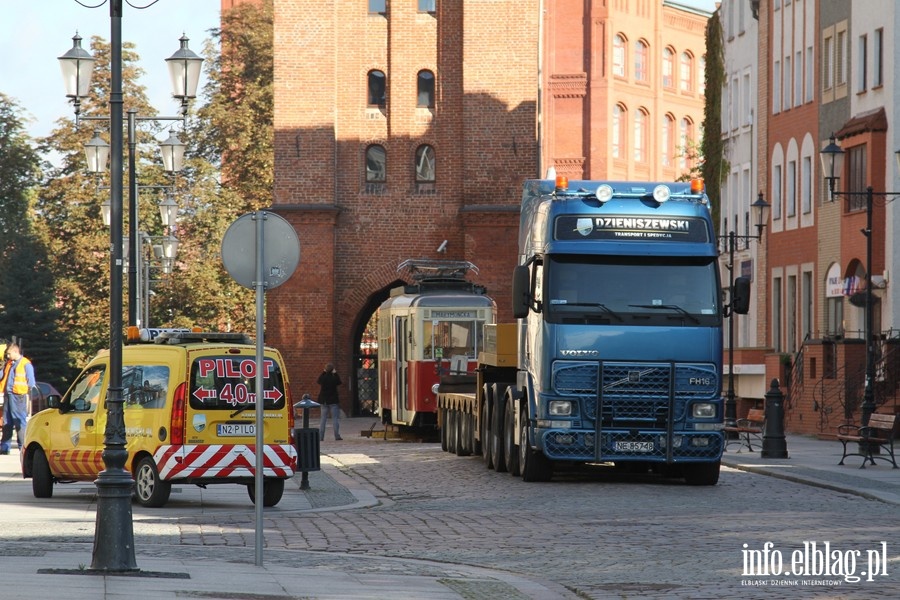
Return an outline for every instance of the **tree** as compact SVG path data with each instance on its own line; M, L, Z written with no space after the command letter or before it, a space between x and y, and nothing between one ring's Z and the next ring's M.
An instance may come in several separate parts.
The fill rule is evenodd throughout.
M67 338L59 326L59 312L54 291L55 283L45 239L35 232L32 218L34 207L34 189L40 177L39 157L23 130L23 122L17 115L19 108L14 101L0 93L0 255L3 267L0 272L0 333L5 338L16 337L20 342L23 352L34 362L39 378L59 386L68 381L72 370L66 354Z
M707 193L710 199L714 222L718 228L721 205L721 185L727 175L730 168L724 154L724 143L721 136L722 89L725 82L724 47L720 15L721 11L717 9L707 23L706 34L706 43L707 49L705 79L705 92L706 98L704 120L704 134L700 152L703 157L701 172L706 184Z

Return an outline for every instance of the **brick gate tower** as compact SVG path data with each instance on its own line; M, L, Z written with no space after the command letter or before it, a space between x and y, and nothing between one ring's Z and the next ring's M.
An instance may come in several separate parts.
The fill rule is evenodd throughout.
M471 261L480 269L475 279L497 300L501 318L511 319L508 297L512 269L516 262L519 199L522 179L537 175L536 122L538 1L530 0L439 2L404 1L366 2L278 0L275 4L275 188L272 208L296 227L301 245L301 264L290 281L268 293L266 339L284 353L295 394L318 391L315 381L325 362L334 362L345 383L341 403L348 415L359 412L357 381L361 336L374 310L400 281L397 266L409 258L442 258Z

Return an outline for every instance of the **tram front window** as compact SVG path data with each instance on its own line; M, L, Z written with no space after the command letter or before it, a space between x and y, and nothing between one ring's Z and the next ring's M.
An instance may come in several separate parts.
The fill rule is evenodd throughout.
M424 346L423 359L429 360L450 359L450 357L462 355L474 359L480 344L478 321L446 321L434 320L424 322L423 339Z

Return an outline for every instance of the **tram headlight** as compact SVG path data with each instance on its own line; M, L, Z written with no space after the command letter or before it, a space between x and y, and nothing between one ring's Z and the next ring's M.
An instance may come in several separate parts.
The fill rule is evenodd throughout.
M549 402L548 407L549 415L554 416L570 416L572 413L572 402L567 400L553 400Z
M433 394L437 395L439 391L439 383L434 383L431 389L431 390Z

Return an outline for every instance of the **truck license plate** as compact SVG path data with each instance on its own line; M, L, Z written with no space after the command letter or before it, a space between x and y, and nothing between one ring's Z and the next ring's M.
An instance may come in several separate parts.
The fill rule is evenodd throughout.
M221 424L221 423L217 425L217 435L221 437L236 437L255 436L255 424Z
M653 442L645 441L640 442L632 441L615 441L615 450L618 452L653 452Z

